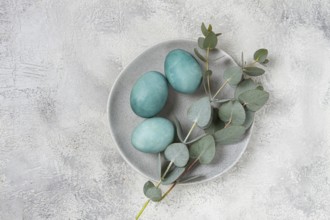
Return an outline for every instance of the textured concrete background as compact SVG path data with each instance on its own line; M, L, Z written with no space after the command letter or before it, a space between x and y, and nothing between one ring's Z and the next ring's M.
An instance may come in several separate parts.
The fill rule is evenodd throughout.
M207 183L183 187L179 186L160 204L151 204L144 213L142 219L316 219L330 219L330 2L322 0L284 1L271 0L267 1L250 0L234 1L204 0L182 1L58 0L0 0L0 219L132 219L145 201L142 191L142 187L146 179L138 174L120 157L111 140L106 113L106 103L108 94L118 73L139 54L153 44L169 39L182 38L195 39L199 34L200 22L212 23L215 29L224 33L219 44L238 61L242 50L250 57L257 48L265 47L269 48L271 61L267 75L261 79L272 96L267 106L259 112L254 132L247 151L237 165L222 177Z

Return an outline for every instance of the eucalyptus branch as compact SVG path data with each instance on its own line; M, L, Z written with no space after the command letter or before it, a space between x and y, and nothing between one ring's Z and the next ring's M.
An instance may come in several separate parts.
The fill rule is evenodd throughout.
M183 173L179 176L177 181L174 182L169 189L165 192L160 201L164 199L172 190L177 184L179 182L178 180L186 174L190 171L199 160L199 158L198 158L194 160Z
M196 163L198 162L198 158L194 160L188 167L178 178L179 179L191 170ZM143 206L136 216L135 219L138 220L139 218L142 214L150 202L150 199L148 199L144 204ZM162 201L172 190L176 185L177 185L178 181L175 181L167 191L166 191L158 202ZM157 189L160 186L161 182L160 180L156 187ZM165 177L166 173L166 170L165 172L162 177L162 178ZM170 165L166 168L169 168L171 166L171 162Z
M141 209L136 216L136 220L140 217L150 202L150 201L159 202L166 198L169 194L180 181L184 182L183 177L193 169L196 164L210 164L216 153L216 145L222 145L233 144L240 141L253 122L255 112L261 108L268 100L269 94L264 90L262 86L251 79L253 77L262 75L265 71L254 64L258 63L264 65L268 63L268 51L264 48L257 50L254 54L254 61L247 65L244 59L243 52L241 56L241 65L231 66L226 69L223 74L224 81L214 95L211 92L211 76L212 72L210 69L210 51L216 48L218 41L217 37L221 34L216 34L212 31L212 27L210 24L207 29L203 22L201 28L204 37L198 38L198 47L206 51L205 55L200 54L196 48L194 50L196 56L203 62L205 71L203 74L203 85L206 96L199 99L190 106L187 112L187 118L193 123L183 140L182 127L177 119L175 123L180 143L172 143L165 147L164 157L169 162L159 181L156 185L150 181L146 182L143 188L144 194L148 199L143 205ZM220 100L216 98L227 84L235 88L234 98ZM206 134L187 142L196 126L204 130ZM160 184L165 185L173 184L163 194L160 188ZM218 103L217 107L213 106L212 103ZM170 79L168 82L174 87ZM159 136L155 135L156 139ZM161 169L161 162L159 164Z

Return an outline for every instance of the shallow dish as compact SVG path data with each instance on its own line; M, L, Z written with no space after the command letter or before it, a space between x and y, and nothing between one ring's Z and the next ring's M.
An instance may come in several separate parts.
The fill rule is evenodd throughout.
M180 48L194 54L193 50L197 47L196 41L183 40L172 40L157 44L144 52L136 58L120 73L113 86L109 96L107 109L110 125L111 134L118 150L124 159L137 171L147 177L154 180L158 180L160 176L158 166L159 160L157 154L149 154L138 151L131 144L131 134L136 125L145 119L134 114L130 106L130 93L133 85L138 78L145 72L155 70L164 73L164 61L167 54L171 50ZM221 175L235 165L242 155L246 148L251 135L251 128L247 130L243 139L236 144L221 146L217 146L216 155L211 164L198 166L189 173L186 178L195 177L183 183L195 183L210 180ZM178 94L169 86L169 97L165 107L158 115L169 119L174 115L178 118L182 125L184 132L188 131L192 123L187 120L186 113L191 103L205 95L202 85L194 95ZM217 90L223 81L222 77L224 69L232 65L236 65L235 61L224 51L220 50L214 52L210 55L211 67L213 71L211 87L213 91ZM233 98L234 88L227 86L222 91L218 98ZM193 137L203 132L196 128L191 137Z

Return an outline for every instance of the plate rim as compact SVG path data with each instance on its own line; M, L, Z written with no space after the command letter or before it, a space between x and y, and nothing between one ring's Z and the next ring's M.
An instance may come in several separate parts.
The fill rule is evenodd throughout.
M171 39L173 40L168 40L157 43L150 47L149 47L138 55L132 60L129 63L129 64L122 69L114 81L109 93L106 107L107 107L106 111L110 130L111 137L117 149L121 156L133 169L146 178L155 181L160 181L156 180L142 172L128 160L128 159L124 154L118 143L114 134L114 129L111 122L110 108L110 104L113 96L114 96L114 92L116 85L122 76L125 71L131 66L134 60L156 47L162 44L168 44L172 42L178 42L183 41L193 43L197 43L191 39ZM221 172L209 178L204 179L193 182L178 182L179 185L188 185L199 184L207 182L215 179L220 177L234 167L238 162L242 156L245 152L250 141L254 127L254 119L252 124L248 130L248 139L249 139L236 159L233 163ZM226 52L224 50L220 49L224 54L229 56L236 65L238 65L236 61Z

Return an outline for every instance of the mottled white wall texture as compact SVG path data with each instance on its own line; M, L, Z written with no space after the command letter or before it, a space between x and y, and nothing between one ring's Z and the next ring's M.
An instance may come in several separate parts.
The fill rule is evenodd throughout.
M146 179L131 168L120 156L111 137L106 112L107 97L116 77L136 56L151 46L162 41L179 38L197 39L201 22L212 23L215 29L222 32L220 46L238 61L243 50L248 59L257 48L264 47L269 49L271 61L267 68L267 74L260 79L271 94L269 102L258 114L253 135L246 151L236 166L216 180L197 185L179 186L160 204L150 204L141 219L246 220L276 220L308 219L323 220L330 219L330 1L321 0L286 1L282 0L228 0L156 1L95 0L0 0L0 220L29 219L108 219L112 220L133 219L145 200L142 187Z

